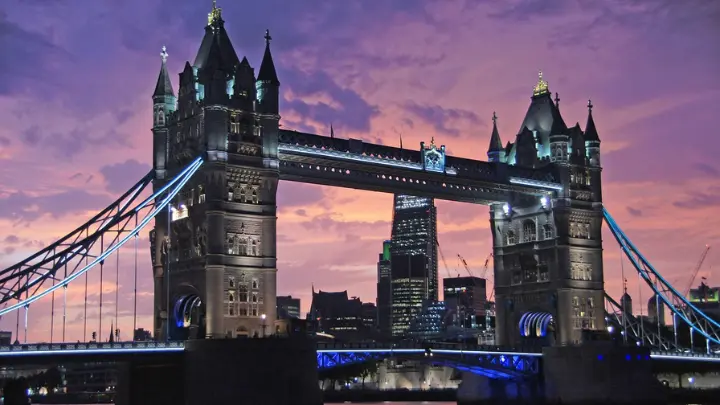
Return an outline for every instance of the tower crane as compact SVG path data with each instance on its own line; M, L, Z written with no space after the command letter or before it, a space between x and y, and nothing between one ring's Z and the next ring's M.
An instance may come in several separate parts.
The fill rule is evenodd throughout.
M442 251L441 247L437 238L436 237L435 241L437 248L446 271L449 279L452 277L444 255Z
M683 292L683 296L687 297L698 274L707 256L710 249L710 245L705 245L705 248L702 253L695 267L691 278L687 286Z

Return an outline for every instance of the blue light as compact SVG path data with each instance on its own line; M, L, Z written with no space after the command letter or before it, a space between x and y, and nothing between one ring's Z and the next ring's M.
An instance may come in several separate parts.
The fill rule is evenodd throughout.
M117 243L109 248L82 269L67 277L53 286L42 292L22 300L15 304L0 310L0 316L26 306L40 299L58 289L68 284L95 266L95 265L104 260L131 239L159 213L164 210L167 205L190 179L192 176L202 164L202 158L198 158L178 175L167 185L160 190L149 197L135 209L136 212L148 203L161 195L173 184L179 181L178 185L168 193L166 197L129 233Z
M603 359L603 355L599 355L597 356L598 360L602 361Z
M557 191L563 191L563 186L559 184L542 181L529 179L520 178L514 177L510 177L509 182L512 184L524 185L534 187L549 189Z
M116 348L76 349L46 350L20 351L0 352L0 357L15 357L26 356L76 354L115 354L126 353L130 354L137 353L162 353L179 352L184 351L184 347L151 347L147 348Z
M630 361L632 357L630 356L632 355L627 354L625 358L626 358L627 361Z

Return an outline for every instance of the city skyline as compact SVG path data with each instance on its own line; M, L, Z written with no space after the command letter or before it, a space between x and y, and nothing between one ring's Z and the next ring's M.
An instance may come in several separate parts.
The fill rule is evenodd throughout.
M446 144L449 154L484 160L492 125L492 112L496 110L502 139L513 139L526 110L538 69L542 68L553 92L559 92L563 114L569 125L585 122L587 98L593 98L595 119L602 142L605 204L633 240L667 277L682 284L706 243L718 243L718 219L710 213L720 200L720 168L712 156L720 142L712 133L712 115L720 99L720 81L711 73L720 56L707 38L720 33L709 25L713 10L690 11L688 6L663 15L658 9L644 17L639 9L578 9L575 2L557 2L542 6L477 7L457 2L441 9L434 2L421 2L400 10L379 2L359 12L353 4L327 7L315 16L318 23L336 34L332 38L299 22L312 8L284 10L244 26L236 5L222 3L229 33L238 52L248 56L257 73L262 53L264 29L270 27L281 86L283 127L328 134L332 122L337 137L351 137L398 146L401 133L405 149L418 149L420 141ZM178 8L178 23L158 27L164 1L125 5L130 9L153 9L144 16L126 12L107 13L105 6L71 7L68 2L17 7L0 13L0 24L7 28L0 41L15 63L0 74L0 152L0 228L2 232L0 266L6 267L70 230L121 193L151 167L151 94L160 62L160 46L168 46L170 75L175 81L185 61L194 58L210 3L193 1ZM325 291L346 290L365 299L374 297L377 249L389 237L393 195L282 182L278 196L278 292L302 298L304 314L309 306L310 283ZM462 254L477 272L491 249L487 208L438 201L438 239L447 258ZM611 235L605 230L605 287L617 300L621 293L619 253ZM151 328L151 281L146 229L141 250L141 327ZM70 287L69 338L76 341L82 328L82 285ZM122 312L132 311L130 254L122 257ZM49 319L32 318L34 313L49 318L49 300L43 300L31 309L31 331L46 337ZM580 11L587 13L587 24L566 25L563 20ZM708 269L718 261L712 253L700 275L718 280ZM625 262L631 294L636 295L637 279ZM14 314L0 321L1 328L14 330ZM103 291L112 298L113 269ZM680 39L666 40L670 29L673 36L693 40L691 49ZM98 274L94 269L89 279L97 288ZM127 331L130 324L124 316L121 329ZM694 23L680 25L680 18L690 18ZM614 55L623 46L624 61ZM97 312L97 296L88 313ZM272 7L258 6L257 15ZM114 311L107 300L103 310Z

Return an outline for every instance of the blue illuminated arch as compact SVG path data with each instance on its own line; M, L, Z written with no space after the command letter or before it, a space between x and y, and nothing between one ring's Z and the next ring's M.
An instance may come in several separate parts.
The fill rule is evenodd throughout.
M175 323L178 328L185 328L191 326L193 319L193 313L194 309L198 308L202 305L202 301L197 294L186 294L175 301L173 315L174 313Z
M521 336L526 337L545 337L547 334L547 330L553 319L552 313L544 312L539 312L533 311L531 312L527 312L521 316L518 326Z

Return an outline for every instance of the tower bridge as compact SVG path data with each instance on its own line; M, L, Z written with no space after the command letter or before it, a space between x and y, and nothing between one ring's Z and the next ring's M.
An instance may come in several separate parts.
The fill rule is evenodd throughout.
M121 248L138 250L138 235L149 230L154 288L154 336L160 342L275 334L277 263L277 187L283 180L380 192L407 194L488 206L493 246L498 345L519 346L531 338L553 346L581 345L589 332L603 333L608 326L638 322L604 292L602 225L604 221L639 275L673 314L675 336L663 336L638 328L627 328L626 340L667 352L680 353L685 349L678 340L678 324L704 340L708 354L720 343L720 325L689 302L651 265L603 206L602 191L601 143L589 101L585 126L567 126L541 72L533 89L527 113L513 142L502 143L495 116L486 160L450 156L443 145L431 141L409 149L280 129L280 83L271 52L271 35L266 31L264 53L257 76L247 57L239 58L224 27L221 9L213 7L194 63L187 62L179 76L177 96L166 65L169 55L163 47L159 76L153 94L153 169L115 202L75 230L22 261L0 272L0 316L16 311L24 313L27 337L27 319L32 303L52 296L52 324L54 329L55 294L67 295L66 287L91 271L103 272ZM63 303L61 340L65 340L66 307Z

